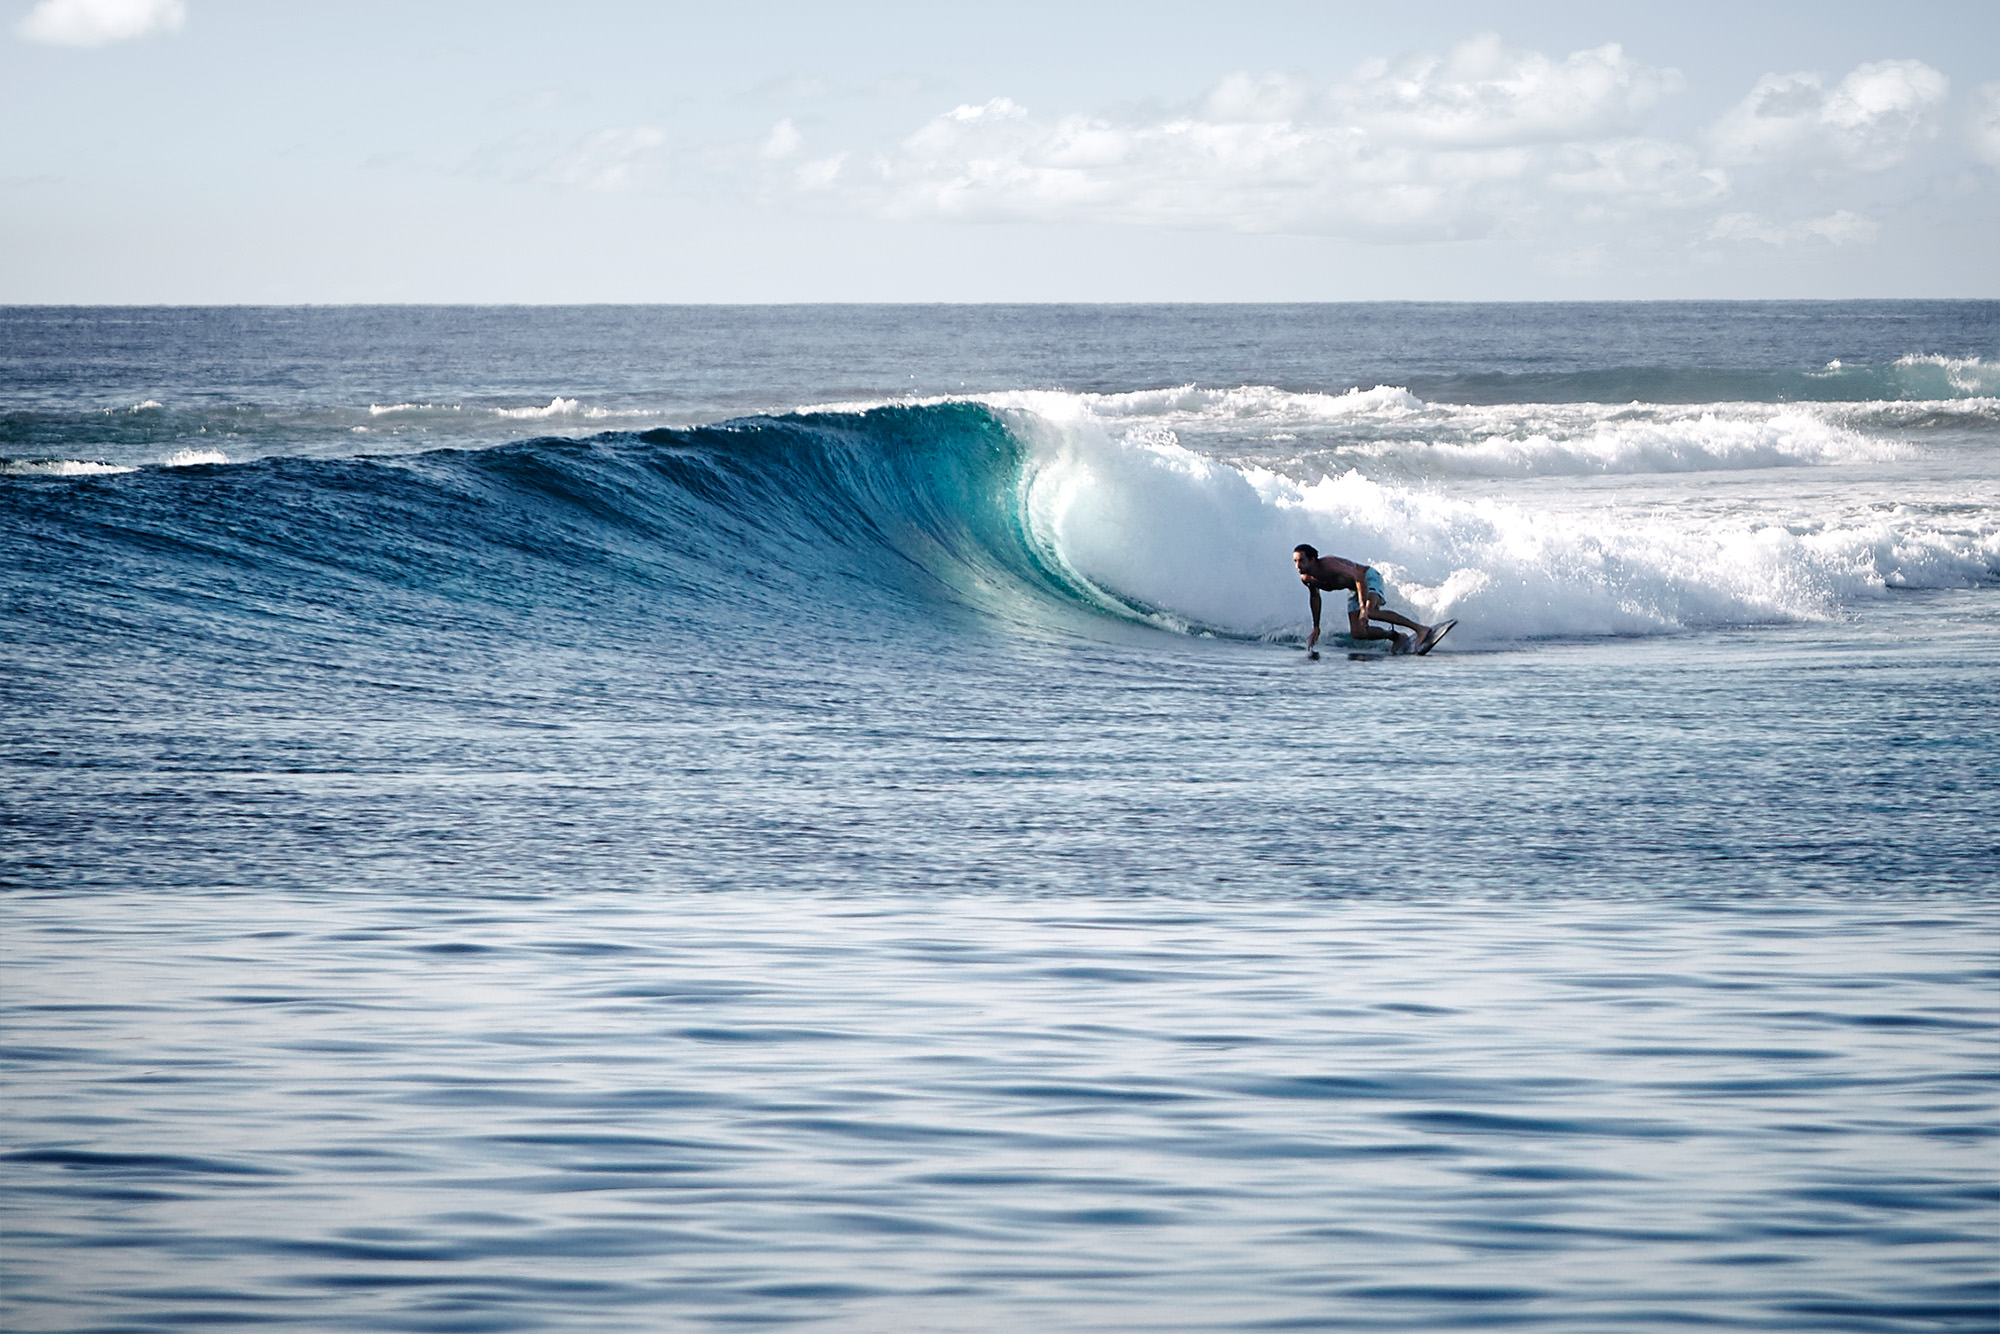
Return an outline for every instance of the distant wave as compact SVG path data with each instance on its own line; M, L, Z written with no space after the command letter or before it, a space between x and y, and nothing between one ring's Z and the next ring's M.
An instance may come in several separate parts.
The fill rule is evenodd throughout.
M555 396L547 405L516 408L501 408L493 410L497 416L510 419L544 419L562 416L580 416L588 418L601 418L608 415L604 410L595 408L585 409L577 399Z
M185 448L173 452L161 461L167 467L182 467L212 464L224 464L230 461L224 450L210 448Z
M443 405L403 402L386 405L371 404L367 410L371 417L422 412L448 411L452 412L463 411L457 404Z
M1580 410L1574 406L1452 408L1425 438L1380 441L1342 447L1357 458L1391 458L1415 469L1446 474L1498 476L1637 474L1746 469L1883 461L1909 456L1913 449L1907 444L1864 435L1817 410L1743 403L1685 408L1637 405L1615 412Z
M601 407L585 405L580 399L556 395L546 404L515 407L487 407L473 410L504 420L540 420L571 417L587 420L603 420L617 416L651 416L649 411L620 412ZM370 404L366 410L371 418L390 416L422 416L428 414L465 414L468 410L463 403L435 403L399 402L390 404Z
M28 477L40 476L59 477L75 477L117 474L137 471L131 467L95 461L54 459L0 459L0 475Z
M1413 376L1409 388L1427 401L1472 404L1527 403L1652 403L1659 404L1913 401L1989 397L2000 394L2000 362L1974 357L1953 357L1914 351L1885 364L1850 364L1837 360L1815 367L1764 369L1635 366L1577 370L1494 372Z
M90 460L49 459L0 459L0 475L27 477L79 477L115 475L138 471L136 466ZM219 449L205 448L184 448L170 453L158 460L160 466L175 468L230 462L227 455Z

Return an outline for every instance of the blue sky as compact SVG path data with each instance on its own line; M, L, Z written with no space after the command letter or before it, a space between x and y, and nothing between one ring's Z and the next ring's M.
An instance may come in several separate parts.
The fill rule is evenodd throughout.
M1011 4L263 3L229 0L0 0L0 302L1308 300L2000 296L2000 4L1436 4L1394 12L1380 4Z

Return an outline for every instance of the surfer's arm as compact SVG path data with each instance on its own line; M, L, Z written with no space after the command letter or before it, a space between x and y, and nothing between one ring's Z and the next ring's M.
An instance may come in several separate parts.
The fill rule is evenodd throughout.
M1320 592L1316 587L1309 587L1309 595L1312 618L1312 630L1308 642L1308 648L1312 647L1320 636L1321 630L1322 600Z

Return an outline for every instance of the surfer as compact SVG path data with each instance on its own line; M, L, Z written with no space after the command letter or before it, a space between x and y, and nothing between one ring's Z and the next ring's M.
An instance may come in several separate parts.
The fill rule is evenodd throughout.
M1301 544L1294 548L1294 560L1301 582L1309 589L1313 626L1307 647L1310 653L1321 634L1322 591L1349 591L1348 612L1351 637L1357 640L1390 639L1394 653L1425 653L1455 622L1447 622L1429 627L1383 607L1386 592L1378 570L1337 556L1321 556L1311 544ZM1407 636L1369 623L1378 620L1410 629L1415 635Z

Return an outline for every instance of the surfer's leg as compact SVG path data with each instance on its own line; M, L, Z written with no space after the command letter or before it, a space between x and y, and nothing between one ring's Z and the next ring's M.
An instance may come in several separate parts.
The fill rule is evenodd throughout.
M1348 607L1351 637L1357 640L1391 640L1399 653L1407 646L1404 638L1393 630L1376 627L1369 622L1381 620L1407 627L1421 634L1427 628L1383 607L1384 591L1379 574L1371 569L1367 574L1364 588L1350 590Z
M1397 636L1394 631L1373 626L1361 611L1349 611L1350 637L1356 640L1370 640L1393 639Z
M1371 611L1372 619L1384 621L1420 632L1427 631L1429 627L1386 608L1377 607Z
M1366 599L1356 599L1350 594L1349 621L1354 625L1365 625L1371 620L1379 620L1404 627L1423 635L1430 628L1384 607L1380 593L1370 587ZM1355 638L1396 638L1394 631L1379 631L1371 629L1365 633L1358 629L1353 632Z

